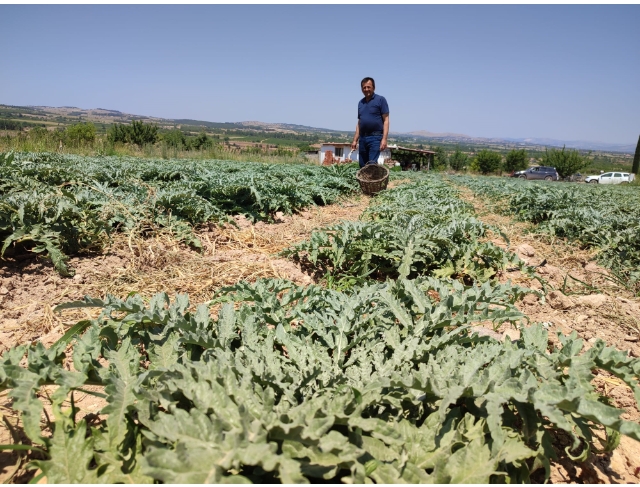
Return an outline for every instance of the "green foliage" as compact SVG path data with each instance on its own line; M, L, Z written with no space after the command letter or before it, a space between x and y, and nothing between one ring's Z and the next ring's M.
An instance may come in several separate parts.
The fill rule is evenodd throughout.
M50 133L46 128L42 127L35 127L29 131L29 136L35 139L44 139L49 137Z
M528 159L527 154L525 149L517 150L514 149L507 154L504 162L503 169L507 172L511 172L526 169L528 166Z
M558 336L560 347L551 346L545 327L529 322L515 304L532 290L490 280L497 270L518 258L480 240L487 228L474 218L470 206L457 198L457 191L436 177L413 174L414 182L379 194L361 221L315 234L304 249L311 261L339 269L333 290L314 285L303 287L281 280L244 281L218 291L209 302L192 307L186 295L157 294L148 302L139 296L90 298L58 306L54 312L80 308L101 308L98 318L79 322L48 349L39 342L10 349L0 357L0 393L6 391L30 441L44 453L29 466L42 469L48 483L271 483L336 482L351 483L526 483L538 469L549 479L551 458L584 461L592 451L612 451L623 434L640 441L640 425L619 419L622 412L597 393L592 381L602 370L626 383L640 402L640 361L597 340L587 351L576 333ZM252 183L250 195L271 205L288 201L257 182L270 177L288 182L290 190L311 184L312 168L256 165L259 171L225 179L240 172L238 165L197 165L117 164L111 159L99 169L119 183L115 189L103 182L99 187L104 193L143 181L161 181L203 191L226 191L227 201L240 205L243 193L232 193L244 176ZM26 165L21 155L6 154L1 162L18 170L22 186L69 178L68 158L35 154ZM97 394L107 402L94 419L77 421L73 394ZM335 166L318 173L328 186L354 183L352 166ZM484 326L505 325L520 329L520 339L499 341L477 333ZM182 194L163 194L177 214L191 214ZM554 451L552 440L561 431L574 441L563 450ZM367 284L364 278L378 271L388 280ZM97 168L87 165L76 177L97 176ZM505 184L501 180L487 190L496 198ZM43 171L44 163L55 163L58 171ZM133 182L109 171L129 172ZM548 209L556 193L540 204ZM216 188L212 183L215 177L226 181ZM521 204L523 215L536 210ZM455 178L472 184L479 179ZM202 174L208 184L193 177Z
M191 147L197 150L203 150L209 148L213 144L212 139L208 137L205 131L201 131L195 138L191 139Z
M153 144L157 141L158 135L158 127L154 124L148 124L141 121L133 120L130 125L115 124L111 126L108 132L108 138L109 142L114 143L118 142L123 143L129 143L137 145L141 147L148 144Z
M21 131L25 127L32 126L32 124L27 122L11 120L2 119L0 122L0 129L5 130L16 130Z
M543 165L548 166L555 167L560 177L565 178L583 169L589 165L588 159L580 155L580 153L576 150L572 150L566 151L564 146L562 150L552 149L545 151L545 155L543 161Z
M639 174L640 168L640 135L639 137L635 152L631 172L637 175Z
M139 146L142 146L148 144L152 144L156 142L158 129L157 125L153 124L145 124L145 122L133 120L130 126L129 133L130 142Z
M517 180L508 181L465 177L454 177L455 182L469 187L477 194L497 202L496 209L513 215L520 219L534 223L542 230L556 236L577 242L584 246L599 249L597 256L599 261L620 277L616 280L640 295L640 220L632 217L640 212L640 196L634 186L624 185L615 187L595 185L539 185Z
M161 140L168 146L180 150L184 148L187 144L187 140L185 134L181 130L177 129L173 129L173 130L166 132L161 135Z
M114 143L128 143L128 126L126 125L116 123L112 125L108 131L107 136L109 142Z
M196 137L188 137L179 129L175 129L165 132L160 135L160 140L168 147L178 150L205 150L210 148L213 144L212 139L207 136L206 132L202 131Z
M483 149L476 156L474 161L477 168L482 174L486 174L498 171L500 168L502 157L499 153Z
M449 164L451 168L456 171L460 171L464 170L464 168L468 166L469 162L469 158L467 154L463 152L456 146L455 152L449 157Z
M60 274L67 275L72 272L66 266L67 255L102 247L112 232L151 235L160 232L170 232L178 239L195 247L201 246L191 229L198 224L229 221L228 215L244 213L251 219L272 220L275 212L282 211L290 214L308 206L328 204L357 189L352 166L320 167L316 166L248 163L240 164L222 161L170 161L133 158L99 157L92 158L46 153L38 154L10 153L0 155L0 224L1 256L10 248L44 254L51 258Z
M330 275L332 281L349 278L370 279L403 278L430 275L455 278L466 282L485 281L492 278L501 269L515 263L515 257L491 243L480 242L489 228L474 217L472 207L458 199L457 191L436 177L419 177L415 183L403 185L393 190L382 192L363 216L364 222L346 222L313 232L309 241L303 242L287 250L282 254L293 257L319 276Z
M77 145L93 143L96 137L96 126L92 123L78 123L67 128L64 134L67 143Z
M8 390L15 409L21 413L28 437L46 451L46 459L31 464L42 469L49 483L245 482L446 483L529 482L531 473L543 468L548 479L552 436L562 430L574 440L560 456L585 459L596 446L596 435L621 433L640 440L640 426L618 419L622 411L607 405L591 384L598 371L606 371L631 386L638 401L640 361L597 341L587 352L576 335L560 336L561 347L548 349L547 332L539 325L523 328L519 340L501 342L477 335L471 326L479 322L511 322L518 327L524 318L514 304L525 290L510 285L465 287L459 283L434 279L401 280L345 292L331 291L317 286L299 287L286 281L266 280L224 288L208 303L191 310L187 297L179 294L172 303L166 294L157 294L146 306L140 297L89 299L58 308L102 307L100 318L82 324L73 335L46 349L39 343L11 349L0 358L0 391ZM93 423L75 420L76 409L61 406L89 384L103 389L107 404ZM52 436L39 431L43 402L50 403ZM211 320L209 306L222 304L216 320ZM35 396L43 385L50 385L53 393ZM64 365L72 360L74 372Z
M437 146L433 149L435 153L434 157L433 168L435 170L445 170L448 166L449 163L447 155L445 151L442 147Z

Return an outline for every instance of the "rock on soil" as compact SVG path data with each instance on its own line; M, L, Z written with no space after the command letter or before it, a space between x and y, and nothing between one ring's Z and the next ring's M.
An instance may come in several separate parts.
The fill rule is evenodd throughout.
M575 304L569 297L564 295L562 292L553 290L549 293L546 298L549 304L552 308L557 309L565 310L573 308Z
M610 273L604 268L600 266L593 262L589 262L584 266L584 270L587 272L593 273L602 274L606 276Z
M520 245L519 245L516 250L517 255L522 258L525 257L534 257L535 255L535 249L530 245L525 243Z
M548 280L552 281L556 281L561 280L563 274L561 269L550 264L546 264L538 268L537 269L537 273L544 277Z
M592 295L588 295L580 296L575 299L576 303L592 308L598 308L602 306L607 303L609 298L605 295L601 294L596 294Z

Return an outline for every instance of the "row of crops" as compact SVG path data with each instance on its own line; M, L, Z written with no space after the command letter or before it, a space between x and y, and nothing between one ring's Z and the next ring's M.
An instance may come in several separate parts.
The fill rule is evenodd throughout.
M597 259L617 277L617 282L640 295L640 193L637 188L628 186L563 185L491 178L477 178L465 176L452 177L454 183L470 188L475 194L493 201L497 210L536 225L538 229L558 237L565 238L587 248L598 249Z
M506 266L518 265L518 258L492 243L480 241L491 228L476 219L472 206L462 201L450 186L437 178L423 178L416 183L403 185L393 191L382 193L371 207L367 209L359 222L346 222L313 233L310 240L284 252L320 274L329 276L332 282L343 282L347 284L367 279L410 278L428 275L441 278L454 278L466 283L485 282Z
M547 330L539 324L523 327L519 340L502 342L472 332L477 323L524 325L528 320L514 305L524 295L535 291L508 283L499 285L493 277L506 266L518 266L529 272L513 255L483 240L490 228L480 222L451 186L436 178L421 178L380 195L361 220L318 230L309 239L285 252L332 285L302 287L277 279L244 282L219 290L209 302L192 307L186 295L157 294L149 303L138 296L84 300L59 306L59 310L82 307L101 308L99 319L80 321L48 350L39 343L13 348L0 358L0 391L8 389L31 443L13 447L39 451L40 459L32 462L50 482L79 483L160 481L174 483L226 482L465 483L530 481L535 471L548 479L550 460L558 455L581 461L595 451L611 451L623 433L640 440L640 425L619 419L620 412L596 393L590 381L602 369L628 383L640 400L637 378L640 362L598 340L587 352L576 335L559 337L563 347L549 350ZM100 414L79 420L73 397L80 393L97 395L107 402ZM553 448L554 437L562 430L574 440L564 451ZM48 394L41 394L43 384L51 386ZM44 406L51 411L43 423Z
M357 189L352 168L347 166L324 167L297 165L241 163L227 161L159 160L128 157L89 157L44 153L0 153L0 239L2 243L2 255L12 246L19 245L33 252L42 252L52 259L58 271L64 276L71 273L66 264L68 254L103 248L114 231L145 235L161 231L170 232L178 239L196 247L201 244L193 232L194 225L228 221L231 214L243 213L253 219L269 220L278 210L288 214L311 205L331 203Z

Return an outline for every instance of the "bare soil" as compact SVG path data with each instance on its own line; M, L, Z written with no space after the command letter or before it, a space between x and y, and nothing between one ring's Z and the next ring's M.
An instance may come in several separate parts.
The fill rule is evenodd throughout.
M38 340L47 346L55 342L76 320L96 317L90 310L70 310L54 314L53 309L59 304L81 299L86 295L96 298L104 298L108 294L123 298L132 293L138 293L147 298L164 291L171 297L178 293L188 293L192 304L198 304L210 300L215 291L224 286L234 284L240 280L254 281L259 278L279 278L288 279L302 285L311 283L312 279L301 271L296 264L277 255L280 251L309 237L312 230L344 220L357 220L370 201L368 197L361 196L349 201L323 207L315 207L294 215L277 214L275 223L269 224L262 222L252 223L243 216L235 217L236 225L214 226L200 229L196 233L203 245L200 252L177 242L168 235L149 239L130 239L123 235L115 236L109 249L101 254L70 258L68 265L76 271L74 277L65 278L58 275L50 262L33 254L16 259L4 259L0 268L0 354L16 345Z

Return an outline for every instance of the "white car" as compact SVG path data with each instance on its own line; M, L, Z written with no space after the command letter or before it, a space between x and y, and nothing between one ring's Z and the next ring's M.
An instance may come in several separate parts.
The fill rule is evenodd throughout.
M599 175L592 175L585 178L586 183L613 184L629 183L629 182L634 180L636 174L632 174L624 172L609 172Z

